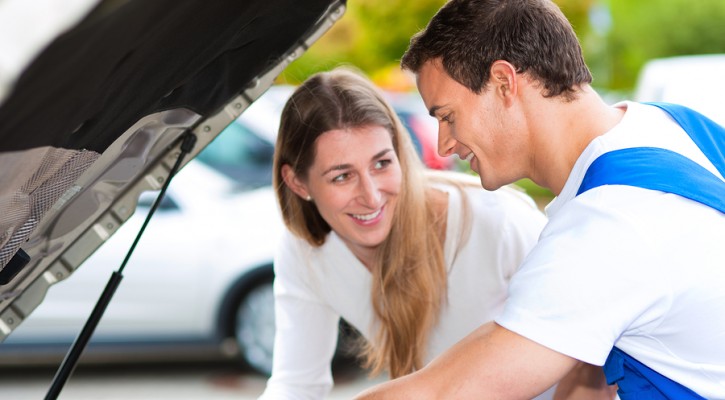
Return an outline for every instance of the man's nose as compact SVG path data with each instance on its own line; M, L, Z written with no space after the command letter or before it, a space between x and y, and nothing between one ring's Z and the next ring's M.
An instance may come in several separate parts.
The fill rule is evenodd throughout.
M456 142L449 133L446 129L439 127L438 134L438 152L441 157L446 157L450 156L454 154L454 149Z
M359 195L364 205L372 208L376 208L378 206L381 199L381 195L378 183L375 178L367 174L362 174L359 185Z

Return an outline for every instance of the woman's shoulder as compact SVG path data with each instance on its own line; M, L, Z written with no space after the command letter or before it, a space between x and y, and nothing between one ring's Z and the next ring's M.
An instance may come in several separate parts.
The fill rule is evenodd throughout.
M434 187L441 189L439 190L449 191L457 187L482 188L478 177L467 173L447 170L429 170L426 170L427 181Z
M319 246L314 246L304 239L289 231L285 231L281 237L276 251L274 265L275 271L279 270L292 269L298 273L303 270L310 274L313 271L323 271L331 265L339 264L343 260L349 264L351 255L349 250L334 232L330 232L326 238L325 242Z
M460 192L474 207L480 209L478 211L501 207L508 209L519 210L526 212L540 213L535 201L522 189L514 184L504 186L496 190L492 191L483 188L477 178L473 177L475 181L465 178L449 186L448 190Z
M467 173L454 171L434 171L432 170L427 173L432 186L449 193L454 192L463 192L469 198L474 198L497 202L511 202L518 206L527 207L534 210L538 209L532 198L526 194L524 190L513 184L502 187L494 191L490 191L483 188L478 177Z
M296 273L307 270L309 268L299 268L303 266L313 263L319 256L322 247L312 246L308 241L296 235L289 230L285 230L278 242L274 260L274 269L277 274L287 274L290 270Z
M297 253L301 252L303 248L311 247L310 244L290 231L286 229L281 236L278 243L278 252L288 252Z
M529 218L541 223L545 222L546 218L534 201L524 190L514 185L508 185L493 191L486 190L482 186L477 176L453 171L437 171L429 173L429 181L432 187L449 194L448 212L460 213L464 220L483 220L491 222L491 220L505 221L510 219Z

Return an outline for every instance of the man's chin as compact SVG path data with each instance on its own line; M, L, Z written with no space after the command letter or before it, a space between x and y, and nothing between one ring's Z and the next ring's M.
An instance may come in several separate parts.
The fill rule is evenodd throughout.
M484 180L483 175L482 177L479 173L479 179L482 187L487 190L490 191L494 191L499 189L504 185L495 182L491 182L491 180Z

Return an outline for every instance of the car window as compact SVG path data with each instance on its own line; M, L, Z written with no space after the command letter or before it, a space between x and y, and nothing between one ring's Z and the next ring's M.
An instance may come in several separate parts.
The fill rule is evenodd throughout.
M271 174L273 159L274 145L261 137L241 121L237 120L231 124L198 155L197 159L236 181L242 189L252 189L271 185Z

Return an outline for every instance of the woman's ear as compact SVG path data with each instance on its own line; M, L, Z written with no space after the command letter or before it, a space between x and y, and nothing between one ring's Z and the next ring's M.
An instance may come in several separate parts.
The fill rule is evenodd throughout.
M284 164L281 169L281 174L284 182L292 191L303 199L307 200L310 198L309 193L306 186L302 181L296 174L291 166L287 164Z

